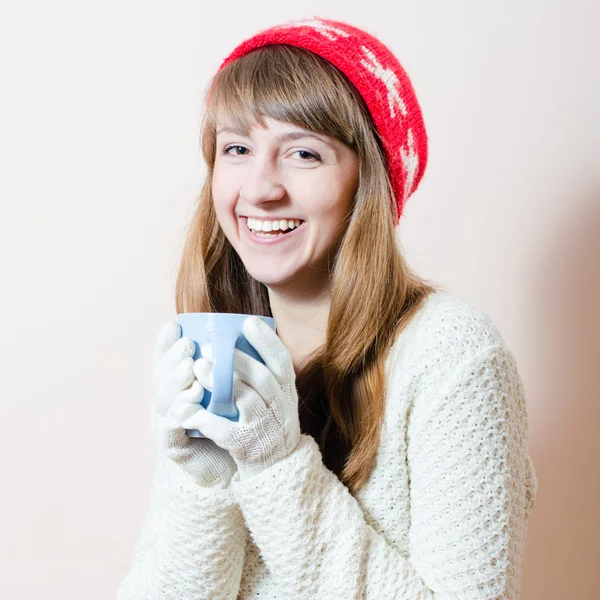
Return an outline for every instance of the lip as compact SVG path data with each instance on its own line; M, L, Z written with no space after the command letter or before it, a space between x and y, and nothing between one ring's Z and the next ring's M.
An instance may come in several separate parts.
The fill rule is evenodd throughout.
M270 245L284 242L287 239L292 238L299 232L305 228L307 221L305 221L291 232L284 235L271 238L262 238L254 234L247 226L247 222L245 217L240 217L241 227L248 239L257 244Z

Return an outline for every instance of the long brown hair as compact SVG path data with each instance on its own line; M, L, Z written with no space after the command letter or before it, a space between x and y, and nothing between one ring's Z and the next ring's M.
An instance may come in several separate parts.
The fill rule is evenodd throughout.
M201 131L201 148L208 172L188 229L176 283L176 312L221 312L272 316L267 288L250 275L221 228L214 209L211 188L216 149L217 119L247 131L256 123L264 126L263 115L341 140L360 157L359 182L342 240L329 257L331 301L325 343L309 355L296 374L301 430L317 440L325 463L353 493L365 482L375 462L386 395L384 363L392 343L428 295L440 288L417 276L405 262L395 231L396 208L384 159L381 142L364 101L343 73L328 61L304 49L286 45L272 45L255 50L219 70L207 87Z

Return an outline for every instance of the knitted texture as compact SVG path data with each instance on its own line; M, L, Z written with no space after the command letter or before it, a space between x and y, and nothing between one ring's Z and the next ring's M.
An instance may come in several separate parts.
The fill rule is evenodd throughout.
M239 585L243 563L246 531L242 514L229 489L201 487L178 465L158 452L153 483L143 525L134 550L131 565L117 592L117 600L216 600L235 598Z
M362 96L370 112L383 145L398 216L394 225L398 224L407 199L416 190L425 171L428 157L427 135L420 107L411 82L405 70L390 49L370 33L344 22L314 17L309 19L289 21L262 31L239 44L222 62L219 71L233 61L257 48L269 45L285 44L304 48L317 54L329 61L345 74Z
M135 561L119 600L138 598L288 599L446 600L517 599L527 527L537 494L537 479L527 448L528 419L524 391L515 360L490 318L458 297L444 291L432 294L394 344L384 364L388 383L385 412L375 466L364 486L354 496L324 464L316 442L305 434L295 452L252 478L240 479L236 473L228 490L243 513L243 521L229 503L177 492L181 486L164 475L157 475L153 489L168 499L147 518L141 555Z

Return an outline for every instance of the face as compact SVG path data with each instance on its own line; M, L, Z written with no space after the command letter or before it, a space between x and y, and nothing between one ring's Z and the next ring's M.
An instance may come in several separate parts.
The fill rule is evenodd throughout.
M327 256L334 251L344 232L344 220L350 209L358 184L359 159L348 147L338 140L319 134L318 139L299 127L265 117L266 129L257 125L250 132L250 138L228 130L221 123L217 128L217 148L212 185L213 199L218 220L225 234L252 276L270 288L276 288L300 282L306 285L318 278L327 277ZM300 220L305 221L298 230L277 237L275 243L264 244L254 240L247 226L247 217L269 220Z

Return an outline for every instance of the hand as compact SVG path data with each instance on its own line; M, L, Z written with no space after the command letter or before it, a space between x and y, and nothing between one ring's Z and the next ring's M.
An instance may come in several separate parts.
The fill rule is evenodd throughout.
M234 422L210 412L200 405L194 405L195 411L188 414L183 426L189 428L197 428L220 447L229 451L236 463L240 477L248 477L258 473L286 457L296 449L301 437L298 410L298 400L293 363L289 352L277 335L266 323L256 316L250 316L243 322L243 334L265 362L265 366L247 354L234 348L234 379L233 383L234 399L239 412L239 422ZM194 372L198 381L206 388L212 391L213 379L213 364L203 357L194 363Z
M152 407L152 429L160 451L180 466L199 486L227 488L236 469L236 465L229 453L207 438L189 438L186 434L182 422L197 411L205 390L194 377L193 366L194 342L186 337L181 337L181 329L177 321L171 320L164 325L157 336L154 349L152 381L154 392Z

